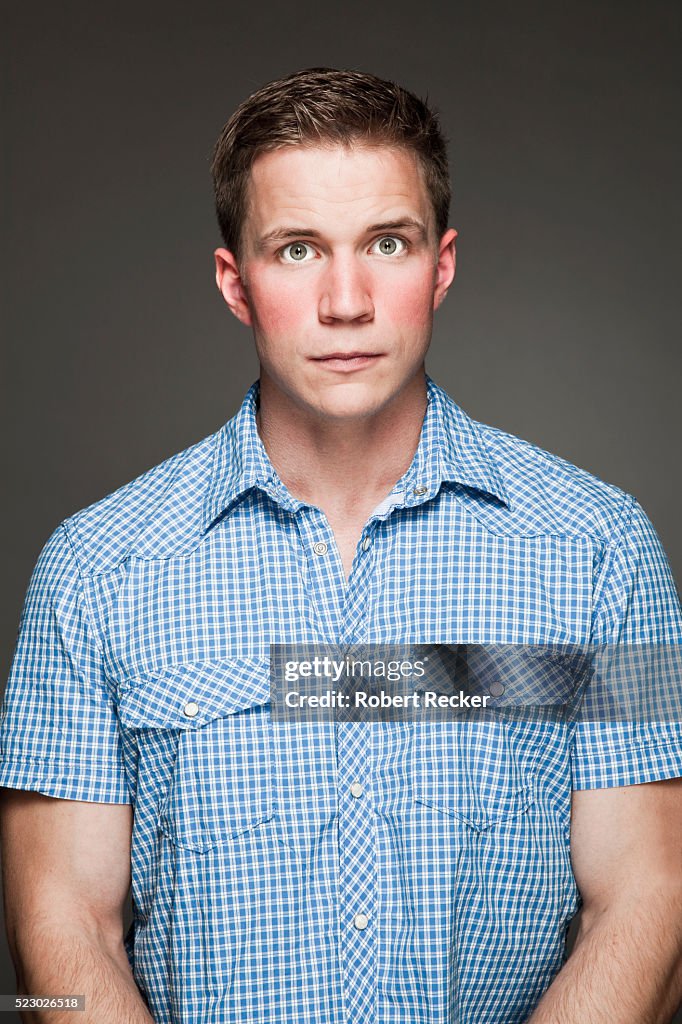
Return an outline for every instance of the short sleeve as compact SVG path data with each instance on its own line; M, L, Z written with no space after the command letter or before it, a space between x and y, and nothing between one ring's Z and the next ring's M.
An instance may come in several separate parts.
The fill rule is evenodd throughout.
M81 576L64 523L52 533L42 550L32 574L22 610L16 647L0 713L0 786L33 791L64 799L123 804L132 802L126 780L119 730L113 699L103 670L102 657L86 608Z
M669 645L674 652L682 651L682 610L670 567L660 541L647 515L635 499L629 495L619 528L608 549L601 568L599 586L595 590L595 606L592 645ZM668 716L664 721L655 721L653 716L642 715L633 721L578 721L572 746L573 789L600 788L631 785L682 776L682 723L679 715ZM676 665L682 664L682 657L675 652Z

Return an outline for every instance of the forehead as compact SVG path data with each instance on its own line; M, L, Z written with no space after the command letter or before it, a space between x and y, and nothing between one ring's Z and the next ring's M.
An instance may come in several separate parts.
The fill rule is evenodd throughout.
M402 215L413 215L429 224L431 208L419 160L413 152L399 147L384 145L323 146L291 145L258 155L252 166L248 194L246 230L258 234L280 226L280 222L308 224L317 230L336 223L356 227L364 221L393 220Z

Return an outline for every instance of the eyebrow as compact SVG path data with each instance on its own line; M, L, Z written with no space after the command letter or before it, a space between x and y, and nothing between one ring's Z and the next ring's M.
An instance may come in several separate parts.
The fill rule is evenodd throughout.
M415 218L409 217L405 217L398 220L379 223L372 225L367 229L367 233L398 230L415 230L423 240L427 238L427 230L423 222Z
M272 230L259 238L257 242L257 248L260 252L273 242L280 242L303 237L312 238L321 238L320 232L314 229L303 227L294 227L284 226ZM377 232L401 230L415 230L423 241L427 238L427 230L425 226L420 220L410 217L405 217L397 220L383 222L371 225L366 229L365 234L372 234Z

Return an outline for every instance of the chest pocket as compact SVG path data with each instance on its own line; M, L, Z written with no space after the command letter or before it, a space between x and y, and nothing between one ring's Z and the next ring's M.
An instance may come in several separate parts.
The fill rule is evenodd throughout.
M127 681L120 691L119 716L123 729L133 731L138 750L139 772L157 777L156 788L151 790L157 803L158 826L177 846L202 853L269 820L273 814L273 745L270 706L269 664L266 660L245 658L216 661L204 661L172 666L156 674ZM150 794L148 777L138 788L138 795Z
M414 798L420 802L459 819L479 832L523 814L536 800L541 777L546 777L545 750L551 721L570 716L585 679L585 658L580 648L566 655L547 645L483 645L470 648L465 654L466 675L445 677L436 689L449 696L460 682L472 687L471 692L496 694L487 708L472 715L455 714L449 719L416 721L413 770Z
M483 831L525 812L535 800L535 776L534 757L528 731L531 723L501 719L492 715L483 718L414 723L413 793L416 800L462 821L477 831Z
M548 734L547 725L574 701L580 675L574 661L554 652L550 647L493 645L468 651L468 681L477 693L504 691L504 697L494 697L487 708L472 715L454 714L448 719L414 722L413 768L413 795L416 800L462 821L475 831L482 832L523 815L536 800L540 776L544 777L543 756ZM451 678L436 688L446 695L453 691L454 684ZM498 683L498 691L488 685Z

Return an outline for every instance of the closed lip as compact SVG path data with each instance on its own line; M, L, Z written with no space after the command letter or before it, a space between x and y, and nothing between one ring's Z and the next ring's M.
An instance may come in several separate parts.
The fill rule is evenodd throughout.
M381 354L379 353L363 352L336 352L338 353L333 353L323 356L314 358L318 360L333 359L347 359L375 357Z

